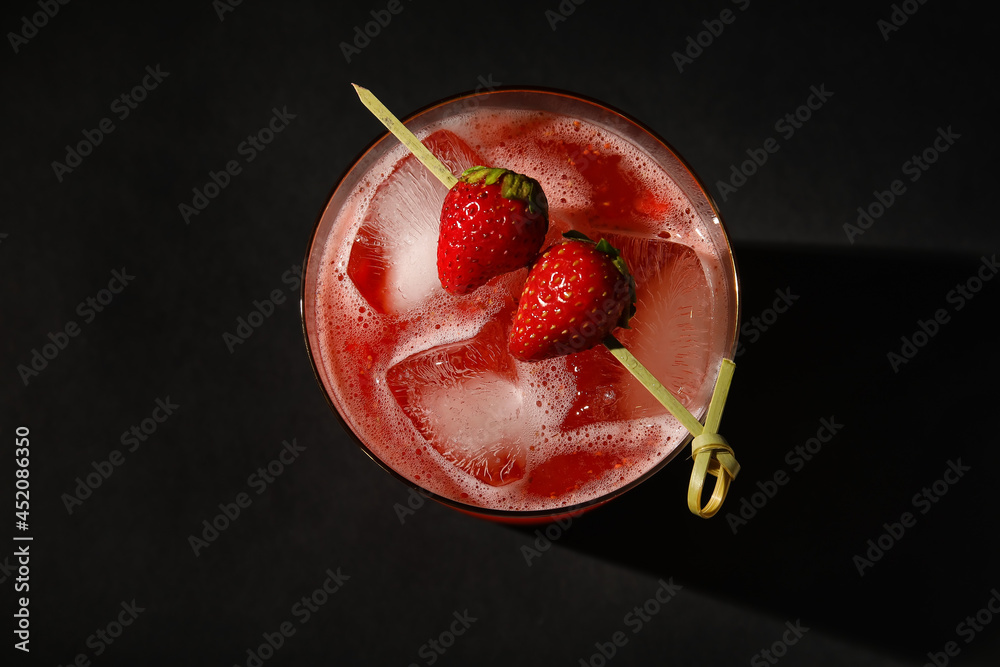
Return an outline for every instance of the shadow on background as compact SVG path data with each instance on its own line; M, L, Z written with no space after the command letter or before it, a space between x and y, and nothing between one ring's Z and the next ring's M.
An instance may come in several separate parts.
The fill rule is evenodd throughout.
M991 498L990 476L1000 463L994 426L996 361L992 354L1000 279L978 282L995 271L982 257L897 254L875 251L737 247L743 294L743 345L721 430L735 449L743 469L719 514L708 523L689 514L684 501L691 464L682 454L650 481L574 524L560 539L560 544L678 581L743 606L760 609L783 619L796 619L912 659L915 646L939 652L947 641L957 641L966 655L989 650L990 639L955 634L957 624L983 609L1000 581L994 516L979 514ZM785 314L767 314L781 291L795 296ZM915 343L904 357L902 336ZM888 353L901 354L894 370Z

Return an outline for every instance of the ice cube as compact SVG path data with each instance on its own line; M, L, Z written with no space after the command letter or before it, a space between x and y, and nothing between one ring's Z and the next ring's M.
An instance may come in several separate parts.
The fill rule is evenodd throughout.
M378 188L354 241L348 265L348 275L373 309L384 314L401 314L418 307L437 292L442 292L437 276L436 257L440 212L447 189L411 154L399 161L388 178ZM458 137L449 131L439 130L423 139L423 143L455 174L480 162L479 156Z
M630 323L632 329L617 329L616 336L649 371L689 409L705 405L712 389L708 381L710 355L713 343L711 335L711 292L700 260L694 250L686 245L654 238L616 234L599 234L622 252L635 278L637 289L636 313ZM577 376L577 396L562 427L569 429L600 421L633 419L664 413L663 406L602 347L566 357L567 368Z
M654 239L633 239L623 243L626 258L634 268L637 285L636 313L631 322L631 329L622 332L620 339L645 366L688 408L706 403L713 388L706 382L712 348L712 294L700 259L695 251L687 245ZM648 410L655 407L658 412L663 407L633 379L632 384L636 394L634 404Z
M435 347L408 357L388 370L387 385L401 408L424 438L446 459L465 472L492 486L502 486L520 479L524 474L526 444L534 431L523 420L524 395L518 383L516 369L507 349L505 330L499 322L491 321L471 340Z

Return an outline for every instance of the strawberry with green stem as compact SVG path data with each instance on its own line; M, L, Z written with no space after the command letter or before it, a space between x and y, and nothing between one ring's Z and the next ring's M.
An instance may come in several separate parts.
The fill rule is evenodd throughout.
M481 286L493 277L528 266L537 256L548 230L548 206L543 190L536 180L506 169L477 166L466 170L447 193L442 208L437 255L438 275L443 288L451 294L466 294Z
M635 285L624 258L604 239L596 243L581 233L567 232L563 241L548 248L531 269L522 292L509 339L509 348L512 355L521 361L536 361L586 350L600 344L617 327L626 327L635 309Z

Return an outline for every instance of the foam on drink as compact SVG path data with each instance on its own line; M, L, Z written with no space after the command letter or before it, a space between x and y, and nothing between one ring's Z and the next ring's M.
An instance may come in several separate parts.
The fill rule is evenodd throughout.
M440 209L446 189L398 145L377 162L341 210L324 250L316 301L324 381L348 424L381 460L408 479L433 492L468 504L504 510L539 510L576 505L618 489L673 454L687 432L602 349L536 363L517 362L507 354L505 340L527 269L501 276L467 296L448 295L437 282L434 255ZM546 245L571 227L595 237L609 236L630 261L640 291L635 330L619 332L622 342L698 416L705 408L724 343L710 320L724 299L721 262L706 229L712 211L706 202L697 207L661 167L630 142L607 129L551 113L484 109L451 117L417 134L455 174L473 165L503 166L539 180L549 201L551 228Z

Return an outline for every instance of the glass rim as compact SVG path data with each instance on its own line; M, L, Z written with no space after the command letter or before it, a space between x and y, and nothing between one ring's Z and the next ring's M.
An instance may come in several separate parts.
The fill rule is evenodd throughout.
M328 404L344 430L364 453L384 470L420 495L461 512L493 520L531 523L577 515L613 500L651 478L679 455L693 436L689 433L681 437L681 442L652 467L631 481L595 498L566 506L534 510L507 510L490 508L463 502L431 491L401 474L375 454L354 430L336 404L324 383L317 362L317 353L310 340L310 326L316 326L306 316L308 277L318 235L327 212L334 199L350 175L363 160L387 140L394 140L390 132L384 131L368 143L341 172L325 199L310 235L303 263L303 277L300 294L300 315L307 354L315 378ZM494 87L486 91L468 91L449 96L420 108L400 119L405 125L440 108L469 99L498 95L523 94L561 97L584 103L614 115L643 132L665 148L688 173L712 211L727 252L720 260L724 274L732 278L732 323L724 338L731 343L722 357L733 359L737 347L741 305L738 269L729 234L718 206L704 182L677 150L656 131L627 113L602 101L580 94L548 87L512 85ZM321 252L312 263L321 262Z

